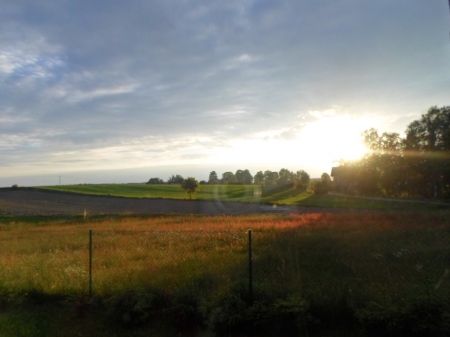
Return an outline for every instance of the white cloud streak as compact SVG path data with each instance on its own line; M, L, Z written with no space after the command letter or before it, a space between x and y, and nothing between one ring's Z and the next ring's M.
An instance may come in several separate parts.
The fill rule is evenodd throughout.
M380 121L379 127L398 132L432 105L447 105L450 88L449 46L446 7L438 2L349 0L336 2L298 1L184 1L144 2L51 0L44 3L0 1L3 10L0 16L0 146L3 164L9 166L1 174L14 174L10 167L41 167L42 171L76 169L184 163L206 163L223 153L258 140L296 141L308 125L342 116L354 119L369 118Z

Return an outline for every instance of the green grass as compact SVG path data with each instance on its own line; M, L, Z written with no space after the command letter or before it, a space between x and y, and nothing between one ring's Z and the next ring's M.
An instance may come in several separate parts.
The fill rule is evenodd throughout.
M450 204L442 204L430 202L406 202L401 199L397 201L389 200L371 200L349 196L323 195L316 195L289 187L244 185L201 185L197 193L193 195L193 200L216 200L245 203L256 202L283 205L292 205L317 207L363 209L372 210L413 211L432 211L450 208ZM123 197L146 198L185 199L189 199L187 193L178 185L119 184L85 184L81 185L45 186L40 189L87 194L118 196Z
M427 202L411 202L407 200L397 199L399 200L372 200L350 196L328 195L319 195L309 194L309 195L296 203L297 205L318 207L337 208L349 208L353 209L376 210L403 211L413 212L422 211L429 211L450 210L450 204Z
M142 198L155 198L178 199L189 199L188 194L182 189L180 185L155 185L137 184L91 184L75 185L47 186L39 187L42 189L87 194ZM253 186L237 185L202 185L199 189L197 193L193 194L193 199L206 200L213 200L218 197L223 200L250 202L253 198Z
M63 337L99 335L99 330L108 335L139 336L149 335L153 325L163 317L187 317L204 314L214 320L227 318L218 314L218 310L227 310L226 304L236 296L247 300L248 268L248 228L253 229L253 264L254 296L259 305L283 302L284 311L304 300L311 315L322 322L322 327L340 326L340 322L363 317L357 324L363 324L366 311L373 305L384 308L386 315L416 304L431 303L446 304L450 295L450 285L445 275L450 257L450 216L448 212L413 214L350 213L323 213L295 215L199 216L174 216L101 218L85 223L72 220L52 219L35 224L36 219L0 223L0 333L1 337L55 335ZM93 229L93 286L95 303L90 303L88 297L88 229ZM136 312L151 322L138 329L124 329L120 322ZM176 334L174 325L169 322L167 326L157 328L157 335L168 336ZM163 316L155 316L153 321L145 315L161 312ZM74 326L64 330L64 323ZM254 314L267 315L267 310ZM89 318L82 319L76 315L85 315Z

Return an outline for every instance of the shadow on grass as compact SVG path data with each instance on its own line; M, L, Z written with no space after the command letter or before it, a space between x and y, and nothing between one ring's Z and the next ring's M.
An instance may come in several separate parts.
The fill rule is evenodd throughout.
M159 335L195 335L203 329L210 329L220 336L243 334L249 336L291 336L306 335L363 336L374 334L388 336L401 336L448 335L450 328L448 323L450 290L446 279L436 288L446 269L450 258L448 221L444 217L419 219L422 226L410 226L418 218L375 215L371 218L354 214L350 216L343 215L320 223L320 218L309 226L280 229L257 230L253 232L253 305L249 293L249 272L246 239L243 233L229 233L231 238L240 235L239 240L211 246L203 241L189 248L191 256L178 247L179 258L170 264L139 271L134 277L138 282L119 291L103 292L85 310L101 316L100 321L107 322L109 331L116 329L126 332L130 336L161 322ZM70 302L74 308L79 308L83 303L76 295ZM212 233L208 241L222 239L221 233ZM233 244L235 249L230 252L224 249ZM433 221L433 227L427 225L429 221ZM46 303L44 294L40 301ZM189 237L189 243L196 241Z

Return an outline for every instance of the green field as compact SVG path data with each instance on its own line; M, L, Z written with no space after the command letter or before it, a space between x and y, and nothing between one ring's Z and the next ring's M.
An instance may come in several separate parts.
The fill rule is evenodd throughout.
M86 194L105 195L140 198L155 198L178 199L189 199L188 194L182 189L180 185L153 185L141 183L132 183L128 184L93 184L50 186L45 186L40 188L46 189L79 193ZM193 199L206 200L213 200L218 196L222 199L233 201L240 201L247 202L253 199L254 186L234 185L202 185L199 189L197 193L193 194Z
M245 203L256 202L283 205L292 205L318 207L343 208L378 210L409 211L432 211L450 208L450 204L427 202L411 202L400 199L396 201L388 200L371 200L348 196L320 195L315 195L309 192L305 192L289 187L267 186L243 185L201 185L198 192L193 195L193 200L214 200L243 202ZM86 194L119 196L123 197L144 198L189 199L187 193L178 185L150 185L149 184L93 184L50 186L39 187L42 189Z
M35 219L0 222L0 337L27 336L160 336L189 335L203 328L215 329L219 335L249 335L250 330L266 336L370 336L373 331L378 335L439 336L450 332L446 319L450 312L449 260L450 256L450 214L446 212L414 214L378 213L323 213L296 215L196 216L171 216L100 218L86 223L63 219L42 221L36 225ZM253 230L253 305L249 305L248 232L249 227ZM93 297L89 298L89 229L93 229Z

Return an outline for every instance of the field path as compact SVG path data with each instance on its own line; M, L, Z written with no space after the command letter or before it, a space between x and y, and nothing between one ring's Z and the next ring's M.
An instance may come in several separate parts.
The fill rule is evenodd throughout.
M239 214L262 213L290 213L317 212L317 208L286 206L273 207L269 205L249 204L234 202L228 202L195 200L191 201L187 200L153 199L87 195L29 189L17 190L0 190L0 215L4 216L25 215L82 215L86 208L88 215L96 215L107 214L116 215L135 214L139 215L156 214Z

